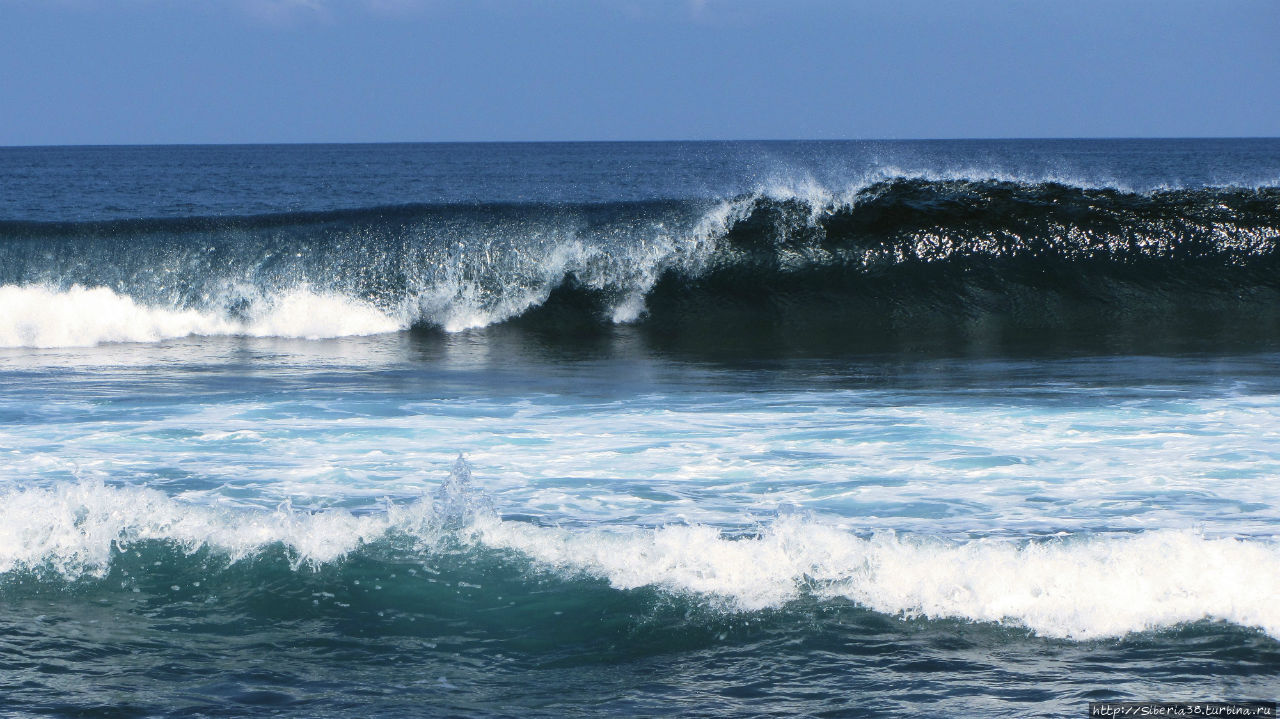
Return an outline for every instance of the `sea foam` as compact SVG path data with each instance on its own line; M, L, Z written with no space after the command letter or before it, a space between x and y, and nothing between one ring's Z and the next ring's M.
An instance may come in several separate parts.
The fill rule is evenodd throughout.
M341 296L299 289L253 303L240 319L230 318L219 312L148 305L104 287L73 286L64 290L37 285L32 286L0 285L0 347L78 347L117 342L152 342L195 335L205 336L228 335L316 339L392 332L406 328L408 323L367 304Z
M1046 539L955 539L886 533L866 536L806 518L786 516L739 537L710 526L670 526L654 529L565 529L503 519L487 511L477 513L466 527L449 527L450 535L476 547L519 552L537 567L560 575L597 577L620 591L644 587L701 596L728 612L747 612L781 607L805 596L850 600L875 611L907 618L972 620L1023 627L1043 636L1081 640L1116 636L1208 619L1256 628L1280 639L1280 544L1275 539L1211 538L1190 530L1164 530L1125 534L1083 534ZM431 498L358 515L341 509L302 513L285 506L272 511L213 507L180 501L155 490L111 487L92 483L68 483L52 487L12 490L0 495L0 576L17 571L55 572L69 579L107 574L115 552L136 542L167 541L191 551L207 547L237 561L274 546L287 549L299 569L336 562L363 546L395 535L415 537L426 562L445 527Z
M1209 618L1261 628L1273 637L1280 637L1280 610L1272 599L1280 594L1280 548L1273 542L1227 538L1210 539L1191 531L1153 531L1130 535L1095 535L1036 541L986 540L951 541L886 533L864 538L841 529L801 520L780 519L756 536L734 539L706 526L672 526L628 535L550 530L512 522L494 523L480 533L487 544L515 549L545 565L602 576L619 589L653 586L708 595L734 610L757 610L781 606L807 591L821 597L843 597L875 611L908 617L965 619L1023 626L1043 636L1078 639L1115 636Z

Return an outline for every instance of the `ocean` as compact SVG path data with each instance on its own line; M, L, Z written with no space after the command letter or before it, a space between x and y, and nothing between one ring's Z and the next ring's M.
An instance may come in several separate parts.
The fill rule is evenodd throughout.
M0 147L0 717L1085 716L1091 700L1276 701L1280 681L1280 139Z

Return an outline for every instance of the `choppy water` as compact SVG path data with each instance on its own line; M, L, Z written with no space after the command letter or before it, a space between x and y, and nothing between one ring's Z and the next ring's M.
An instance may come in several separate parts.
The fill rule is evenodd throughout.
M65 716L798 715L876 716L909 709L958 716L1077 714L1095 699L1275 699L1280 693L1280 393L1277 259L1280 242L1280 140L1012 142L50 148L0 149L0 714Z

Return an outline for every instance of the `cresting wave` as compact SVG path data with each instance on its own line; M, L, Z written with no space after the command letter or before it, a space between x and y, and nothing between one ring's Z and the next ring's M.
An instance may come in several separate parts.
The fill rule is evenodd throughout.
M1192 317L1214 320L1246 313L1274 316L1280 291L1280 188L1201 188L1142 193L1001 180L893 179L835 193L821 187L764 191L723 201L663 201L581 205L427 205L249 217L68 223L0 222L0 346L53 346L156 340L193 334L328 337L388 332L420 326L457 331L511 321L538 329L579 329L632 321L665 333L758 332L760 327L828 322L837 330L891 328L909 333L971 320L1034 328Z
M488 553L514 553L536 571L549 572L565 581L583 577L606 581L615 590L650 589L702 598L728 613L779 608L805 597L823 601L846 599L878 612L910 618L951 618L1025 627L1042 636L1082 640L1164 628L1207 619L1256 628L1280 639L1280 542L1261 539L1208 538L1191 531L1154 531L1124 535L1087 535L1018 541L991 539L951 540L890 534L866 536L792 515L737 537L707 526L669 526L657 529L565 529L500 518L482 503L457 495L388 506L376 513L231 510L187 504L153 490L83 483L5 492L0 498L0 592L9 582L90 581L107 576L122 554L157 545L176 547L182 552L213 551L229 562L244 562L274 549L286 551L298 573L372 558L361 553L379 547L405 552L429 572L449 542L467 547L477 561Z

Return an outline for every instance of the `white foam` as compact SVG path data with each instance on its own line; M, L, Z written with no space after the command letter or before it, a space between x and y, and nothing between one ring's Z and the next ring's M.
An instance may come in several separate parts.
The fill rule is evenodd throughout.
M318 293L302 288L254 302L242 321L228 318L219 312L148 305L104 287L87 288L76 286L61 290L39 285L0 285L0 347L78 347L117 342L153 342L193 335L233 335L313 339L385 333L404 329L408 323L361 301L332 294Z
M883 533L866 539L842 528L793 517L782 518L750 537L731 538L708 526L675 526L627 531L549 528L482 515L461 536L482 546L518 551L545 568L562 573L599 576L620 590L649 586L706 596L732 612L779 607L808 593L827 598L844 597L876 611L909 617L950 618L1021 626L1043 636L1079 639L1110 637L1208 618L1258 628L1280 639L1280 543L1275 539L1210 538L1189 530L1113 535L1080 535L1047 541L980 539L952 541ZM358 516L338 509L309 514L282 507L273 512L192 505L152 490L85 483L11 491L0 495L0 573L26 568L51 568L69 577L107 572L114 547L142 540L168 540L192 550L208 546L238 560L271 545L284 545L301 565L331 562L392 531L430 540L439 535L429 500Z
M271 298L250 313L250 319L241 325L236 333L250 336L316 339L389 333L407 329L410 323L405 319L386 313L367 303L338 295L312 292L304 288Z
M297 514L286 505L273 512L224 509L183 503L154 490L136 488L116 489L92 482L7 492L0 496L0 573L22 569L51 568L71 579L85 574L101 576L109 569L113 549L138 541L161 540L174 542L193 552L205 546L224 552L234 561L250 556L267 546L280 543L293 552L300 563L318 564L333 561L386 533L392 517L388 515L356 516L341 510Z
M39 286L4 285L0 290L0 347L50 347L89 346L106 342L150 342L195 334L225 334L231 326L222 319L192 310L178 310L141 306L130 297L118 295L108 288L85 288L77 286L61 291Z
M1098 536L1040 543L977 539L958 543L881 534L866 539L834 527L796 520L780 520L757 537L733 540L706 526L674 526L630 535L564 532L508 522L492 523L481 530L485 543L518 550L547 565L599 575L619 589L652 586L716 596L734 609L755 610L776 607L799 597L804 587L820 596L847 598L876 611L911 617L954 618L1019 625L1045 636L1084 639L1119 635L1208 618L1259 628L1280 638L1280 548L1275 543L1232 539L1209 539L1189 531L1153 531L1134 535Z

